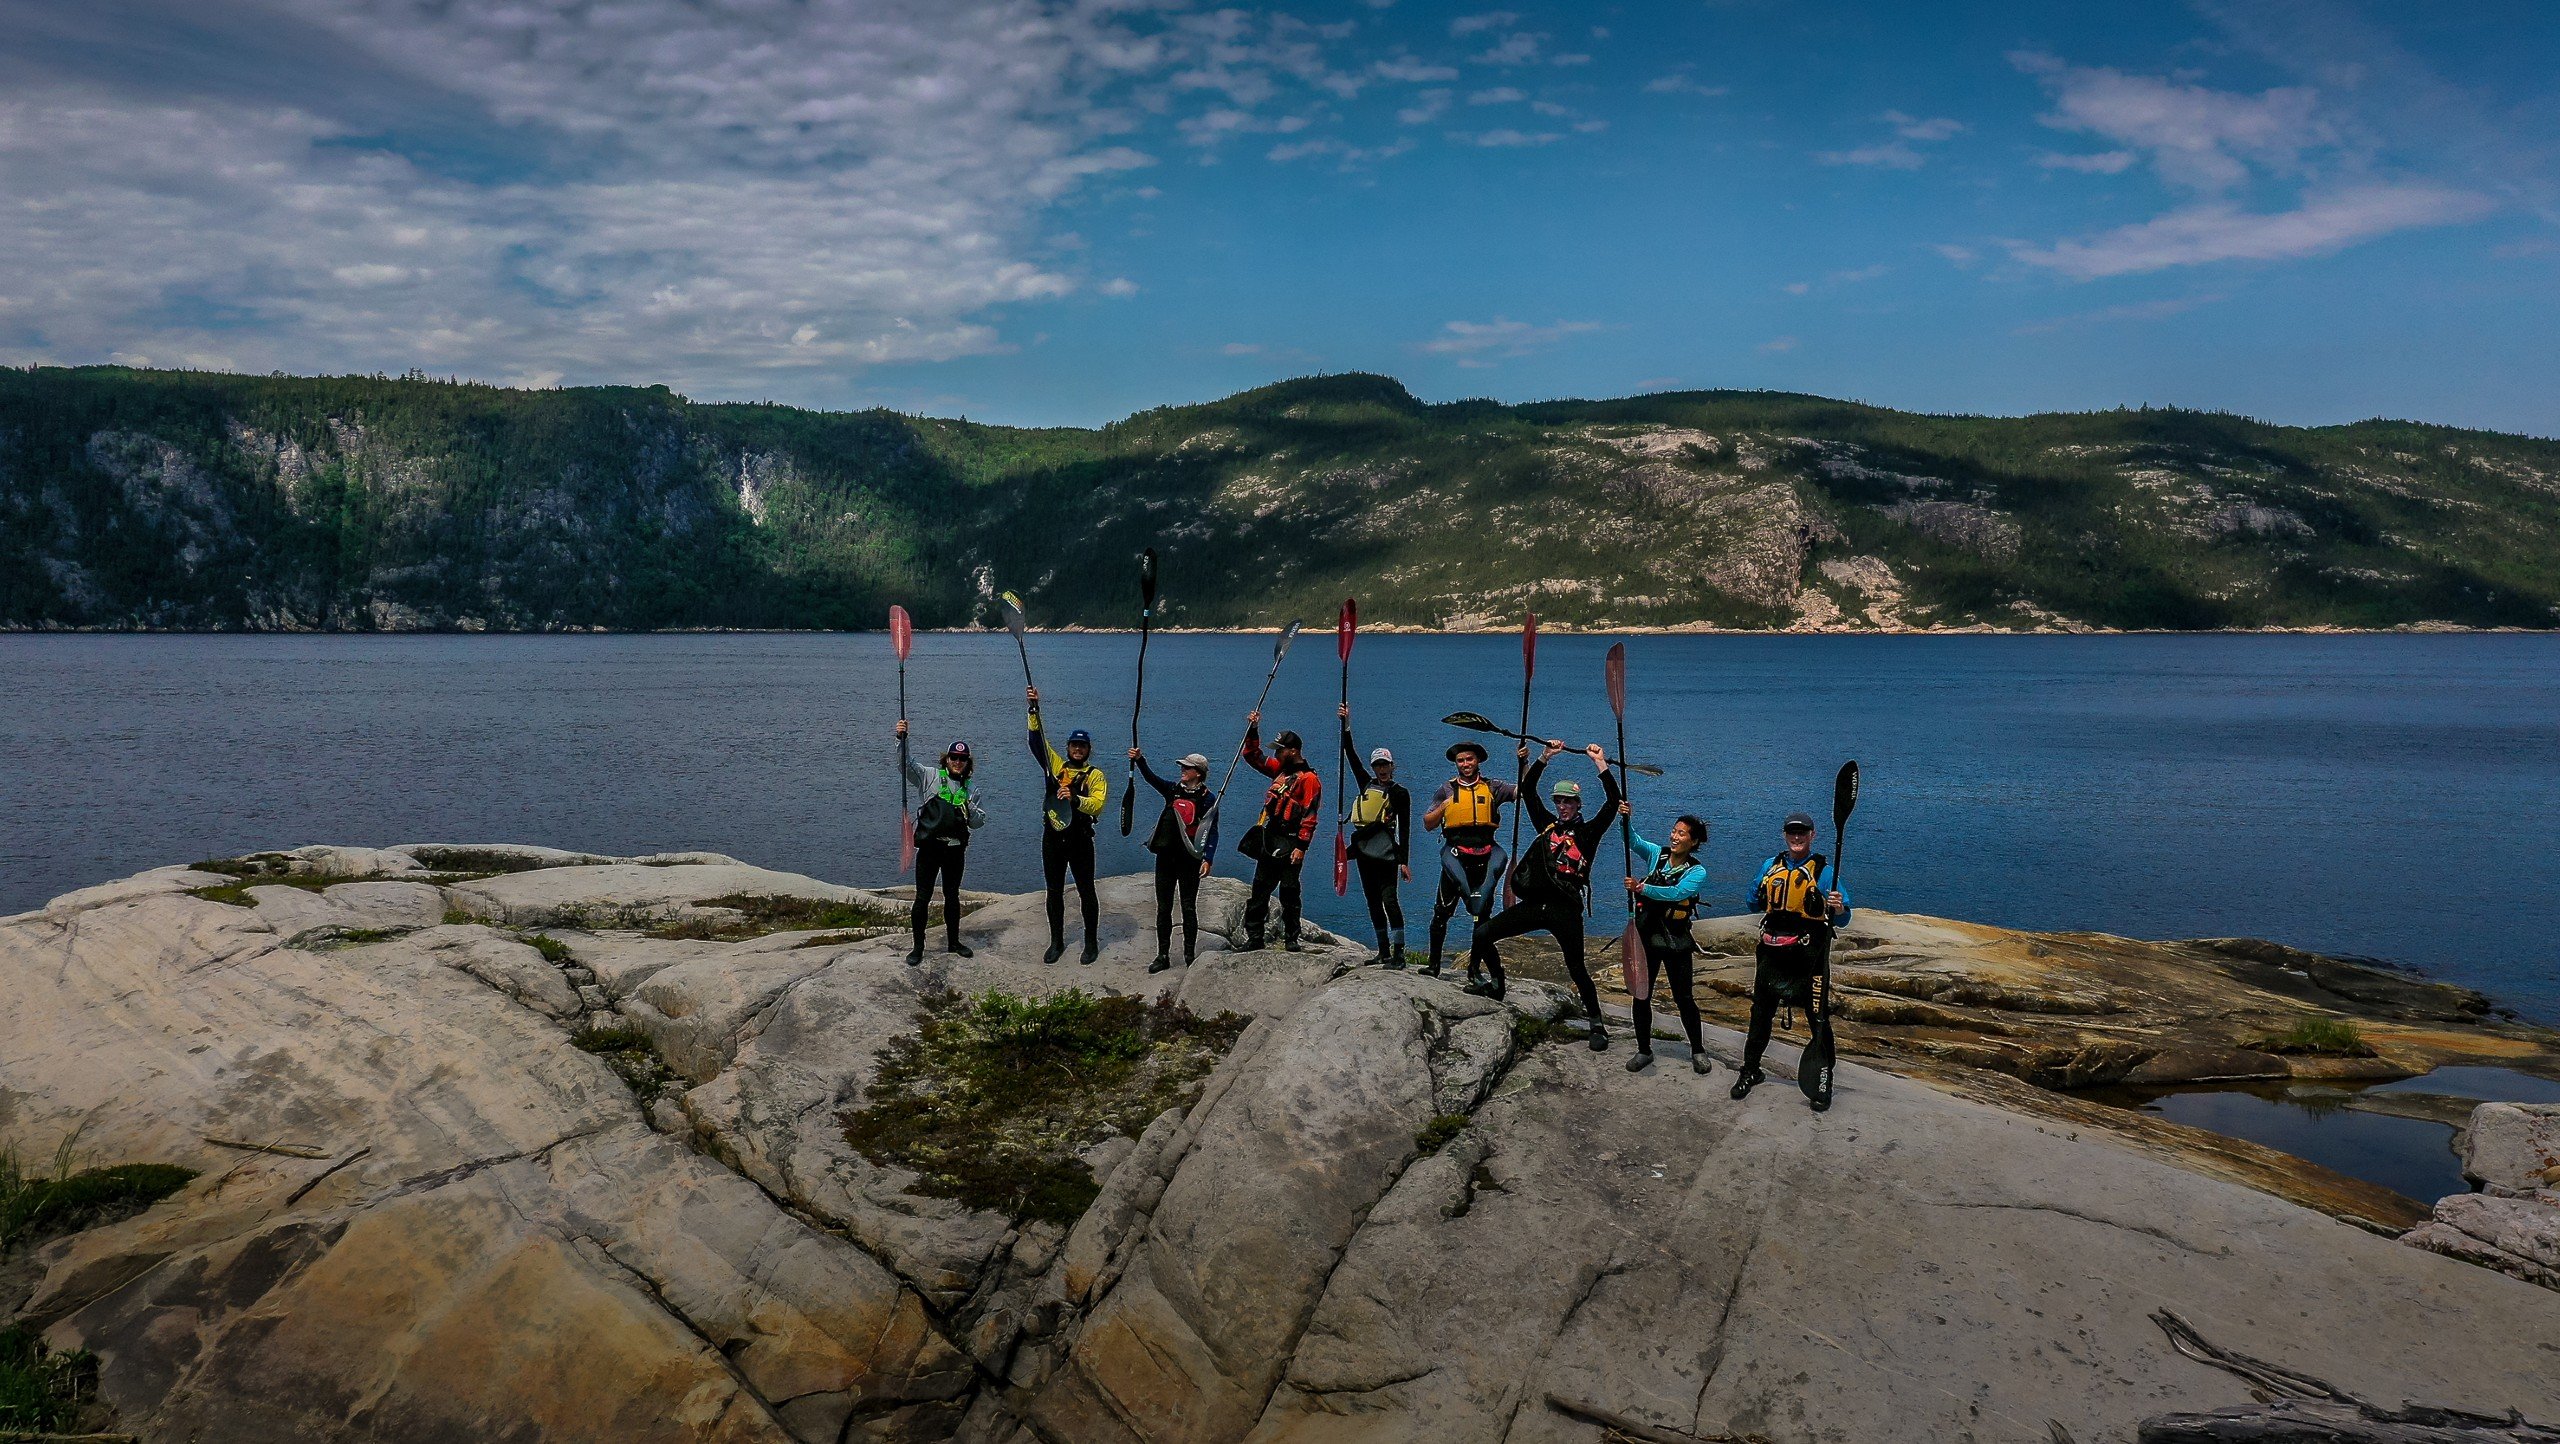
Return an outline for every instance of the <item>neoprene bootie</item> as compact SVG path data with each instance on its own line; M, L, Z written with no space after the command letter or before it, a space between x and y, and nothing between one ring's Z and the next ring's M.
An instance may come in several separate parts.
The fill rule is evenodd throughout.
M1639 1072L1651 1067L1655 1060L1653 1052L1647 1047L1639 1050L1627 1061L1626 1070L1630 1072Z
M1062 940L1053 940L1044 953L1042 960L1044 965L1053 965L1058 962L1065 952L1065 946Z
M1147 970L1150 974L1163 972L1169 969L1171 965L1170 958L1167 953L1160 952L1154 959Z
M1079 961L1081 965L1090 965L1096 961L1099 955L1098 945L1089 937L1084 944Z
M1762 1070L1754 1065L1741 1070L1730 1090L1730 1096L1737 1100L1744 1099L1753 1088L1765 1080Z

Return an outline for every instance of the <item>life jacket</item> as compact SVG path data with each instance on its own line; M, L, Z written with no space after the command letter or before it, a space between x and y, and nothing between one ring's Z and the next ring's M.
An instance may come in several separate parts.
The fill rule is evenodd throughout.
M1442 816L1442 834L1450 845L1463 849L1480 850L1492 843L1499 825L1499 803L1490 781L1480 775L1474 783L1466 784L1453 777L1449 784L1452 794Z
M1524 893L1556 900L1578 901L1590 880L1590 860L1584 852L1575 828L1560 822L1544 830L1529 849L1518 871L1516 886Z
M1640 895L1637 917L1640 938L1649 949L1659 952L1695 951L1695 942L1688 928L1696 906L1693 897L1670 902ZM1642 881L1647 886L1666 887L1676 884L1687 870L1698 865L1694 859L1674 866L1670 852L1666 847L1659 856L1655 867Z
M1214 811L1214 796L1204 788L1195 794L1179 789L1169 796L1148 846L1151 851L1160 855L1177 849L1197 860L1206 850L1204 819Z
M1091 765L1078 766L1070 763L1062 763L1057 773L1050 778L1044 805L1048 828L1055 831L1067 831L1079 828L1090 830L1094 819L1082 811L1080 805L1089 779L1098 774L1099 769ZM1056 796L1056 786L1061 779L1067 783L1070 795L1064 800Z
M946 769L937 769L935 790L927 796L917 813L917 840L965 845L969 837L968 815L969 782L954 778Z
M1757 887L1765 913L1764 934L1787 935L1790 928L1799 934L1809 927L1829 930L1828 909L1822 880L1826 859L1820 854L1809 854L1802 864L1793 863L1784 852L1772 856Z
M1372 862L1387 863L1400 861L1396 822L1396 797L1386 786L1374 783L1364 789L1353 803L1348 816L1353 826L1350 848L1355 855Z
M1366 827L1384 825L1391 820L1392 797L1382 786L1372 785L1363 790L1353 802L1349 812L1349 821L1356 826Z

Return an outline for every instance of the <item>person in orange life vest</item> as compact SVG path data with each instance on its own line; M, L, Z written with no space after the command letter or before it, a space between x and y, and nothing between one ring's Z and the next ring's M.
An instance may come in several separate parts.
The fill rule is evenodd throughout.
M1751 1012L1742 1065L1730 1095L1740 1100L1765 1077L1760 1066L1780 1004L1806 1007L1810 1036L1798 1065L1798 1083L1816 1112L1829 1109L1836 1054L1830 1018L1829 953L1834 934L1850 918L1850 902L1835 883L1825 889L1827 859L1812 850L1816 828L1809 814L1796 813L1783 820L1784 846L1767 861L1754 890L1750 905L1763 911Z
M1218 802L1206 783L1208 758L1195 752L1178 759L1178 781L1168 782L1153 771L1139 747L1131 747L1128 755L1143 780L1163 797L1165 804L1147 846L1155 856L1158 953L1148 969L1152 973L1169 969L1172 909L1178 897L1184 930L1184 962L1187 967L1197 955L1196 897L1200 880L1211 871L1218 840Z
M1445 754L1458 771L1437 789L1423 817L1424 830L1442 833L1440 876L1429 929L1429 975L1440 976L1449 923L1463 902L1475 927L1482 927L1494 907L1508 860L1499 842L1501 807L1516 803L1517 792L1512 782L1484 777L1480 770L1489 753L1472 739L1460 739ZM1470 983L1476 979L1472 951Z
M1590 1046L1596 1051L1608 1046L1596 989L1584 961L1584 917L1593 856L1600 842L1616 823L1623 793L1604 749L1597 742L1584 749L1596 767L1605 794L1599 808L1585 816L1578 784L1560 779L1552 790L1553 809L1539 801L1538 785L1550 760L1566 749L1551 741L1525 777L1520 793L1538 832L1515 865L1512 884L1519 901L1475 930L1471 967L1480 963L1490 976L1488 982L1469 985L1469 991L1500 999L1506 986L1497 944L1503 939L1535 931L1548 931L1560 946L1590 1023Z
M1306 763L1298 733L1284 730L1274 740L1273 750L1267 757L1261 747L1258 710L1248 713L1242 758L1248 766L1272 779L1266 790L1260 814L1239 849L1256 860L1244 919L1248 950L1265 947L1271 899L1277 892L1282 916L1285 948L1301 952L1301 868L1320 819L1321 777Z

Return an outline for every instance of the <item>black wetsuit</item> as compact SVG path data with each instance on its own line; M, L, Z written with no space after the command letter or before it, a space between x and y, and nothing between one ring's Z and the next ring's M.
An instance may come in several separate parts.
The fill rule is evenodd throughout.
M1378 781L1358 754L1347 722L1341 732L1341 748L1363 795L1375 788L1385 795L1384 815L1357 826L1350 843L1351 860L1360 881L1378 943L1380 960L1402 964L1404 920L1398 875L1409 859L1412 821L1411 793L1398 783Z
M1508 859L1498 840L1500 807L1516 803L1518 793L1513 783L1485 777L1479 772L1477 784L1489 789L1490 802L1481 820L1465 823L1443 822L1440 872L1429 931L1430 969L1436 975L1441 969L1449 924L1462 903L1466 906L1476 927L1482 927L1496 905ZM1433 806L1452 803L1461 784L1454 777L1434 793Z
M1819 1106L1828 1107L1836 1062L1828 967L1829 954L1836 927L1849 916L1846 908L1832 915L1820 900L1826 858L1811 853L1803 864L1792 864L1783 851L1769 860L1753 893L1752 906L1765 909L1756 956L1754 993L1742 1065L1742 1079L1749 1080L1758 1071L1781 1006L1803 1006L1810 1034L1798 1065L1799 1088ZM1825 917L1773 904L1773 883L1783 883L1781 869L1794 875L1796 899L1806 907L1824 907Z
M1622 793L1613 770L1601 772L1603 799L1599 808L1570 824L1561 823L1537 793L1546 760L1532 764L1521 786L1521 797L1540 833L1516 867L1513 884L1519 901L1476 929L1469 967L1488 970L1497 991L1506 986L1497 942L1534 931L1548 931L1558 943L1593 1029L1602 1026L1597 991L1584 959L1585 911L1589 874L1588 861L1615 822ZM1539 851L1563 843L1578 849L1585 862L1579 883L1562 886L1540 858Z
M1065 886L1071 873L1078 893L1087 960L1098 945L1098 901L1095 883L1096 861L1095 821L1107 795L1107 776L1089 762L1076 765L1049 748L1037 709L1029 717L1028 744L1043 770L1045 796L1042 851L1047 913L1053 954L1064 950ZM1069 783L1070 797L1061 801L1054 795L1062 777Z
M1136 761L1140 776L1164 798L1165 804L1147 845L1155 858L1156 923L1159 959L1169 957L1173 908L1178 899L1184 934L1184 962L1191 962L1197 951L1196 898L1204 864L1213 862L1218 838L1217 799L1207 787L1190 788L1157 776L1142 756Z

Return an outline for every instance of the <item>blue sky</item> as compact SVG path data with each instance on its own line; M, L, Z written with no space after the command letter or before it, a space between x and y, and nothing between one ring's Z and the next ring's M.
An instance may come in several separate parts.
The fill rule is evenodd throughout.
M130 362L293 373L411 369L532 385L663 381L694 397L895 408L1022 423L1090 423L1322 369L1387 371L1427 398L1597 396L1679 387L1776 387L1928 410L2004 412L2175 402L2308 423L2387 415L2560 435L2560 13L2539 0L2447 6L2325 0L2202 0L2188 4L1441 4L1339 0L1275 8L1143 3L415 0L0 0L0 362Z

